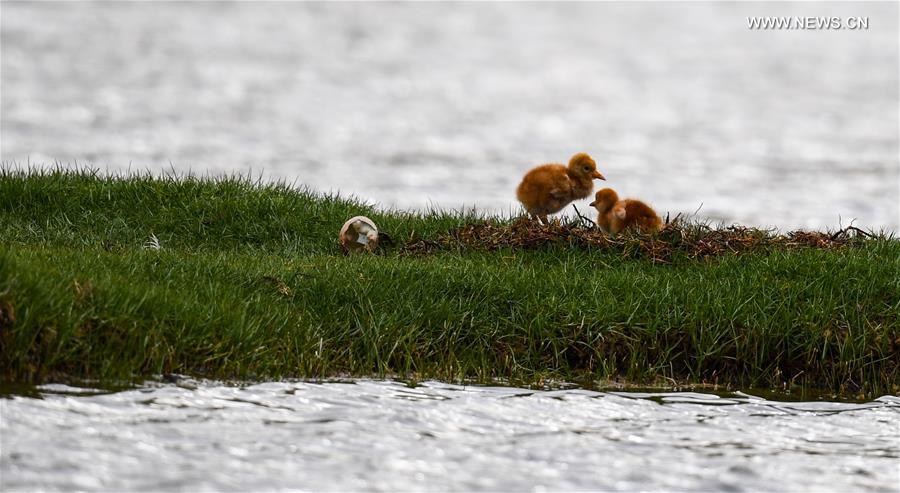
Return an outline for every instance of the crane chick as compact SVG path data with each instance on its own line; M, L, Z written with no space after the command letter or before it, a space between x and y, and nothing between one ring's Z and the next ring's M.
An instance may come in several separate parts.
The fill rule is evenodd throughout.
M595 199L590 205L598 211L597 225L606 233L614 235L623 230L631 228L647 233L659 231L662 226L662 221L653 209L645 203L639 200L631 199L620 200L617 193L612 188L604 188L596 193Z
M595 162L588 154L578 153L571 158L567 166L560 164L545 164L531 169L523 178L517 189L517 197L531 217L536 217L545 224L549 223L547 216L558 212L575 199L583 199L589 196L593 189L593 179L605 180L604 176L597 171Z

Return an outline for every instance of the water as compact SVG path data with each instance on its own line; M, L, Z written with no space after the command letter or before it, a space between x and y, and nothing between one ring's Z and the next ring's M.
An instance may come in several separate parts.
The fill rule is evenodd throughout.
M43 490L323 491L519 490L703 491L900 491L900 397L883 397L869 403L779 402L741 394L595 392L583 390L537 391L519 388L462 386L431 382L412 388L398 382L361 380L345 383L272 382L238 387L214 382L175 385L153 384L127 391L95 394L59 384L37 388L39 398L19 396L1 400L2 491Z
M527 168L540 162L565 160L579 150L593 154L613 187L623 195L644 198L663 212L695 212L711 220L790 229L847 226L900 230L900 164L898 160L898 3L746 3L718 2L393 4L253 2L74 2L4 2L2 10L2 161L36 165L83 163L112 171L254 173L357 196L388 207L412 208L473 206L487 212L516 212L514 188ZM870 27L864 31L750 31L746 22L750 16L868 16Z

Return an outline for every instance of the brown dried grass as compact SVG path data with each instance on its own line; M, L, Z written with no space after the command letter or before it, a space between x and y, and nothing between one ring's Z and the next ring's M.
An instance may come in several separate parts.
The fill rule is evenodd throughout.
M532 250L558 245L588 250L595 249L617 252L626 258L646 258L656 263L669 264L679 255L692 259L714 257L729 254L755 253L777 250L792 250L804 248L833 249L855 246L874 235L851 226L835 232L795 231L780 235L771 230L734 226L716 229L704 224L684 223L676 219L667 223L661 231L652 235L629 230L612 237L595 227L585 226L586 221L562 223L558 221L548 225L522 218L508 224L490 220L465 225L429 239L411 239L401 246L401 254L422 255L445 251L492 251L502 249L519 249Z

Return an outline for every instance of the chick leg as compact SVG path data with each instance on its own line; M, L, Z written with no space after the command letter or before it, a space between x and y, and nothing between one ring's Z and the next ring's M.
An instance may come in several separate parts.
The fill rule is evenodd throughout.
M547 215L537 211L529 211L529 218L533 221L539 221L544 224L548 224Z

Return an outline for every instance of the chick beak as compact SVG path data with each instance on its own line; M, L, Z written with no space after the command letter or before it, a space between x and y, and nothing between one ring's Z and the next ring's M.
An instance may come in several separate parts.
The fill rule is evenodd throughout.
M590 207L594 207L596 203L597 202L592 202L589 205Z
M605 178L602 174L597 171L594 171L591 176L592 176L593 179L596 179L605 180Z

